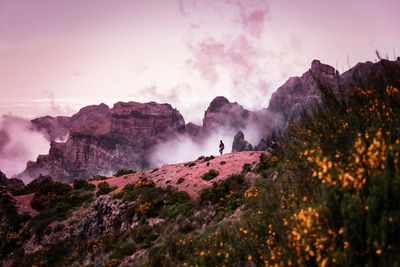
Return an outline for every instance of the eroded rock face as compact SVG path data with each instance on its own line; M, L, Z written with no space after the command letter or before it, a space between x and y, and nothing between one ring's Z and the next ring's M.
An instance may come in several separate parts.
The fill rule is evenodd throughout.
M149 167L148 156L153 148L160 142L173 138L185 130L185 123L182 115L168 104L158 104L154 102L146 103L129 102L127 103L119 102L103 116L93 123L85 124L80 127L71 129L68 140L64 143L52 142L48 155L38 157L37 162L28 162L26 170L17 177L25 179L38 176L39 174L50 175L56 180L71 182L73 178L86 178L99 173L110 174L120 169L129 169L142 170Z
M51 117L53 116L47 116L35 119L31 121L39 131L45 132L47 136L50 141L64 141L63 139L67 137L70 130L76 128L91 124L97 121L106 115L109 111L109 107L102 103L103 104L87 106L79 110L79 112L75 114L71 117L63 116Z
M246 129L259 133L260 138L269 139L279 127L281 120L280 115L272 112L266 109L262 109L257 111L250 111L244 108L236 102L232 103L228 101L225 97L219 96L212 101L205 113L203 120L203 134L208 134L211 132L220 130L237 133L238 131L242 131ZM246 149L250 148L248 145Z
M125 202L118 199L112 200L110 196L106 195L102 195L96 200L87 214L80 222L77 226L74 235L82 236L88 239L95 239L108 233L116 233L123 232L132 227L125 218L127 210L134 204L130 202Z
M298 119L303 109L310 110L313 105L321 102L321 94L317 87L317 83L314 78L313 75L325 82L333 83L336 72L334 68L328 65L324 64L317 60L314 60L309 71L305 72L301 77L291 77L280 87L273 93L269 102L269 110L283 115L283 128L286 128L286 125L289 120L294 120Z
M232 145L232 152L251 151L253 151L254 150L252 145L248 142L245 140L244 135L241 130L234 136L233 144Z
M340 91L351 89L354 85L374 88L373 82L381 82L385 75L383 75L386 68L394 68L400 71L400 58L395 61L382 60L376 63L369 62L359 63L355 66L344 73L340 74L332 67L315 60L311 63L311 68L300 77L292 77L272 94L269 104L268 110L282 115L282 124L281 128L285 129L290 120L296 121L303 110L311 111L312 106L321 102L321 94L317 86L316 78L322 82L331 86L334 92L339 95L341 94L345 97L350 91ZM341 87L340 89L337 81L340 81Z
M233 103L229 102L224 96L219 96L213 99L205 113L203 120L203 131L208 132L221 128L231 128L239 130L245 128L247 119L249 119L251 112L245 109L237 103Z

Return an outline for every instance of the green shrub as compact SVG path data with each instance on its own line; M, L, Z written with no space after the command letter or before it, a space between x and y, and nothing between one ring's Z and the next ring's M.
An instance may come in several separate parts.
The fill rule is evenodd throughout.
M242 172L244 172L245 173L251 171L251 164L247 163L245 163L244 165L243 163Z
M90 181L94 181L107 180L109 177L104 176L100 175L94 175L93 177L88 180Z
M73 184L73 188L76 190L79 190L83 188L87 191L94 191L96 187L94 184L88 183L89 182L83 179L75 179Z
M117 249L111 254L110 258L115 259L122 259L127 256L132 255L136 249L136 248L135 244L131 243L124 243L117 247Z
M30 204L33 208L39 211L56 204L56 203L64 200L72 190L71 186L67 184L56 182L47 184L41 186L35 194Z
M188 167L192 167L196 165L197 164L193 162L189 164Z
M222 161L218 164L223 165L227 164L226 163L226 161Z
M54 227L53 231L56 232L62 231L65 227L65 225L63 224L58 224Z
M210 169L209 171L201 176L202 179L206 181L209 181L213 179L219 175L219 172L214 169Z
M158 236L158 233L155 232L154 228L147 224L142 224L135 227L132 232L132 236L134 241L142 248L147 248L151 246L151 241L155 240Z
M137 171L125 169L120 169L122 170L118 170L114 175L114 176L119 177L125 175L137 173L135 172Z
M73 188L77 190L82 188L86 188L88 186L88 182L86 180L80 179L74 179L73 186Z
M179 214L187 215L191 210L194 206L194 203L189 194L185 191L176 191L171 194L164 202L165 206L165 210L161 215L161 217L165 217L174 218Z
M96 194L96 196L104 195L109 193L117 188L116 186L110 187L108 183L107 182L103 182L98 184L98 190Z
M180 184L184 182L185 179L183 178L179 178L176 184Z
M4 216L7 221L8 225L12 228L10 230L13 232L18 232L22 226L23 223L29 220L31 216L30 217L29 213L19 214L17 207L15 205L15 201L12 196L5 194L0 200L0 207L2 208L2 212L0 212L0 220Z
M212 156L207 156L205 159L206 162L211 160L215 158L215 157L211 155Z

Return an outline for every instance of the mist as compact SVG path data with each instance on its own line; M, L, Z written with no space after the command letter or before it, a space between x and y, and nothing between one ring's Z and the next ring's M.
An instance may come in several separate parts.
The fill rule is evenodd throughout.
M203 137L201 141L196 141L189 136L183 135L174 139L158 145L151 156L150 161L154 166L159 167L165 164L171 164L195 160L201 156L219 155L219 141L222 140L225 145L224 153L229 153L232 148L233 137L235 133L233 130L222 129L204 137Z
M44 134L35 130L31 122L22 118L9 115L3 115L0 120L0 168L8 177L12 177L22 172L26 167L26 163L29 161L35 161L40 154L48 154L50 146L50 142L46 138Z
M263 109L262 111L252 113L252 115L249 120L245 121L241 127L226 126L227 125L207 131L200 137L194 138L187 135L182 135L169 141L160 144L156 146L150 158L151 164L155 167L159 167L165 164L172 164L196 160L200 156L219 155L219 141L222 140L225 146L223 153L231 153L233 140L236 133L240 130L244 133L245 140L252 144L253 147L259 143L261 139L270 136L272 132L278 129L282 119L280 115L276 114L272 114Z

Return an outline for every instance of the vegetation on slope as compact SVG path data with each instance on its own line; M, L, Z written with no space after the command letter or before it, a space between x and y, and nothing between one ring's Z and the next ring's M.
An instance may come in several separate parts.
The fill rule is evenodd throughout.
M360 265L400 265L399 249L400 233L400 167L399 163L400 141L400 113L399 74L389 67L386 71L385 82L378 80L369 81L368 86L348 88L346 97L340 92L335 94L332 88L319 84L323 97L323 105L315 108L312 116L304 112L300 121L291 124L278 149L271 155L263 158L256 171L265 177L269 177L274 171L279 171L280 177L276 182L266 179L260 179L255 185L246 191L244 201L244 213L239 222L228 222L210 227L203 233L190 235L180 239L175 239L175 249L162 256L158 264L165 265L169 262L174 262L178 265L220 266L232 264L243 265L248 261L258 265L288 265L311 266L342 265L349 266Z
M356 265L387 266L400 264L400 167L399 163L400 141L400 74L381 62L385 72L384 79L376 78L365 84L339 90L320 84L323 104L315 108L312 115L304 113L299 121L291 124L272 155L262 156L260 164L252 171L260 176L253 186L245 179L249 168L243 168L244 173L216 183L200 192L195 201L187 193L170 187L158 188L152 180L143 177L135 184L129 184L113 194L113 198L132 203L124 219L136 226L122 233L109 233L94 240L75 236L47 246L27 256L21 246L36 232L26 226L19 233L1 239L1 258L13 261L14 266L49 265L77 265L89 262L94 265L117 266L122 264L131 265L127 258L135 256L135 265L152 266L243 266L247 264L259 266L281 265L286 266L318 266L337 265L352 266ZM52 185L47 193L38 193L37 197L59 195L59 201L68 203L74 190L68 189L64 186ZM87 186L77 181L77 187L83 192ZM24 220L19 220L15 229L19 230ZM30 222L43 215L46 208ZM240 206L239 219L234 220Z

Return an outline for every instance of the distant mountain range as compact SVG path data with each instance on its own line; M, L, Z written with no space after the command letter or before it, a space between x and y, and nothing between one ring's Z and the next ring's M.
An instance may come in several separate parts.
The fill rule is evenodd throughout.
M368 82L369 78L378 77L382 72L382 64L369 62L358 64L341 75L332 67L314 59L309 70L299 77L291 77L272 94L268 108L257 111L249 111L236 102L232 103L223 96L216 97L210 104L205 112L202 126L191 123L186 124L184 119L180 112L169 104L126 102L118 102L111 108L104 104L89 106L83 108L77 113L70 117L64 116L53 117L47 116L32 120L33 125L40 131L44 132L51 143L49 155L40 155L35 162L28 162L25 171L15 177L23 179L31 179L37 177L41 174L53 176L54 180L70 182L75 178L87 178L100 173L114 172L120 169L133 169L139 171L154 167L150 161L149 157L157 145L183 135L199 142L212 132L222 128L228 128L238 132L244 129L250 124L255 125L263 138L255 148L259 150L266 150L267 141L287 127L288 121L297 119L303 109L310 110L313 105L320 102L321 95L317 87L317 81L328 83L333 85L339 93L341 85ZM400 57L395 61L382 60L400 69Z

